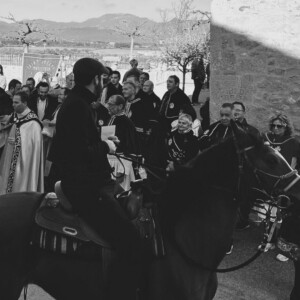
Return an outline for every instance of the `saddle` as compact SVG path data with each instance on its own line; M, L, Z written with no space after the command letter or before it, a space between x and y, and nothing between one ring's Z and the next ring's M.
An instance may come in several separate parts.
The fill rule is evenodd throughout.
M64 194L61 187L61 182L57 182L55 185L55 193L50 193L46 195L36 213L35 218L36 224L41 227L48 230L67 236L74 238L83 242L92 242L102 247L107 248L111 248L111 245L105 240L92 228L81 218L73 212L72 206Z
M48 193L43 200L35 215L36 229L31 240L32 245L34 245L45 250L62 254L67 254L78 257L85 258L97 258L110 255L114 248L72 210L72 206L64 194L61 187L61 182L55 183L55 193ZM138 180L131 183L131 190L123 192L115 196L131 221L136 227L140 234L141 238L148 240L153 252L154 256L162 256L165 254L163 242L159 226L156 207L152 206L144 207L141 186L144 180Z

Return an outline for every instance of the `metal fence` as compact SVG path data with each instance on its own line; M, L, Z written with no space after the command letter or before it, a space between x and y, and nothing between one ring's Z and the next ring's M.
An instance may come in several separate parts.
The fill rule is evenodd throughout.
M22 54L0 54L0 63L1 65L16 66L22 66L23 56Z

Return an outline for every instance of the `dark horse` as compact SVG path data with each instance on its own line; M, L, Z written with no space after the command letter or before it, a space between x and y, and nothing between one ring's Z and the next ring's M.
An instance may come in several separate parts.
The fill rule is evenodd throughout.
M235 224L237 210L241 192L253 184L257 185L256 176L267 191L271 193L274 187L299 195L300 187L294 176L280 176L290 174L291 170L283 158L277 155L275 151L263 144L262 140L248 135L240 130L232 123L235 135L222 143L211 148L201 154L170 176L161 200L161 215L167 255L160 259L153 259L148 271L147 300L206 300L213 299L217 288L217 277L214 270L222 260L230 243ZM34 283L41 287L56 299L110 299L105 293L106 289L101 262L78 260L61 255L56 255L37 249L33 249L29 243L34 221L35 212L44 196L37 193L20 193L0 196L0 298L7 300L17 300L23 287L29 283Z

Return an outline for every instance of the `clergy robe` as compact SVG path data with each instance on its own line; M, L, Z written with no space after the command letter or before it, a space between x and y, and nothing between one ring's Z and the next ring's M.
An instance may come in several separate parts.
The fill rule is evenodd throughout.
M109 125L114 125L116 126L116 130L115 134L118 138L120 140L120 144L117 147L117 152L121 152L125 154L137 154L138 148L137 143L137 139L135 129L135 127L132 121L123 113L123 114L112 116L108 124Z
M11 126L8 133L7 141L0 160L0 195L15 192L32 191L43 192L44 188L43 175L43 143L41 131L42 131L42 125L34 112L27 108L22 114L13 114L10 119Z

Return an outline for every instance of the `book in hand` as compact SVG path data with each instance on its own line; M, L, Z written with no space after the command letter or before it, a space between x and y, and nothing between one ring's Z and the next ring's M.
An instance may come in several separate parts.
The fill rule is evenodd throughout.
M108 140L108 137L113 136L115 136L115 125L112 125L108 126L102 126L101 129L101 138L103 141Z

